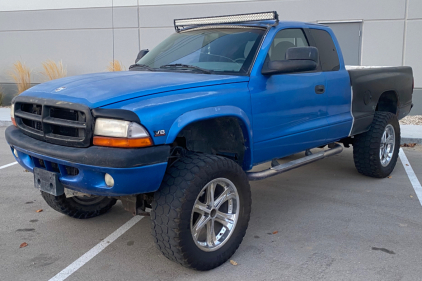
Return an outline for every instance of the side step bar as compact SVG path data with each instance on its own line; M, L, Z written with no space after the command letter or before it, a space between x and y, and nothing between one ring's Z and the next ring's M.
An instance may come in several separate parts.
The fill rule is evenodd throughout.
M253 181L260 180L280 174L300 167L337 154L341 153L343 150L343 145L335 143L333 147L327 150L316 153L290 162L269 168L269 169L257 172L247 172L247 174L249 181Z

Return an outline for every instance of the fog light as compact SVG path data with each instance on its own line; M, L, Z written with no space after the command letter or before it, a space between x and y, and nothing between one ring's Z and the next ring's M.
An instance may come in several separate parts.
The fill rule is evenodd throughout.
M16 149L15 148L13 152L16 158L19 158L18 153Z
M105 182L108 187L113 187L114 185L114 180L112 176L107 173L105 175Z

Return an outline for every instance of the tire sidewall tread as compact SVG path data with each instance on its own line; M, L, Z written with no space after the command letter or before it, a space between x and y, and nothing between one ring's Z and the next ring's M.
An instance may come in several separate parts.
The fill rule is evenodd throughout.
M389 112L376 112L373 121L369 130L362 134L355 136L353 147L353 154L355 166L359 173L368 176L376 178L384 178L390 175L396 166L400 145L400 126L396 115ZM392 125L395 131L395 146L392 158L390 162L386 167L382 166L379 156L381 138L388 123Z
M116 199L104 197L101 201L91 205L83 205L77 202L71 198L67 198L64 194L60 196L55 196L41 191L41 195L48 205L55 210L70 217L80 219L86 219L95 217L103 214L109 211L116 203Z
M250 216L251 206L251 198L250 187L246 175L239 165L229 159L223 157L198 153L185 156L173 164L167 171L160 189L155 194L151 212L152 232L158 249L169 259L189 268L200 270L209 270L220 265L232 256L239 246L246 232ZM205 252L196 246L192 238L190 227L191 213L197 197L204 186L214 178L226 178L233 182L239 192L240 208L239 218L233 233L229 239L220 249L210 252Z

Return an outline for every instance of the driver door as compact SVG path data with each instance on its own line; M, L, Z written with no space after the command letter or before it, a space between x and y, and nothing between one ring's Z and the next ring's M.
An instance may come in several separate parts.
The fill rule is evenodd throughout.
M278 158L321 145L325 143L325 137L327 110L325 95L320 90L325 88L325 75L319 70L309 72L303 72L251 77L250 86L253 117L254 141L254 164L268 161L274 158ZM267 60L285 60L285 54L288 48L310 46L302 29L285 29L278 32L275 36L267 55Z

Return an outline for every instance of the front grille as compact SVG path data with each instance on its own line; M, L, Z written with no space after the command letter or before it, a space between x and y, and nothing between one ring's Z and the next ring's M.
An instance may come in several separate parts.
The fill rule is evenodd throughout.
M56 144L68 146L81 147L86 147L91 144L92 132L92 118L89 108L78 104L63 103L51 100L37 99L31 99L31 102L27 102L23 97L19 97L15 103L15 120L19 128L26 134L37 139Z

